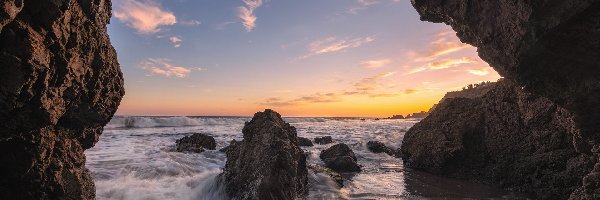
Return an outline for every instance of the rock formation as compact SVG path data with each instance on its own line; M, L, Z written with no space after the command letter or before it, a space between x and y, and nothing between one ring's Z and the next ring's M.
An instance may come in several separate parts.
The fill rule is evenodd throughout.
M406 118L402 115L394 115L391 117L386 118L388 119L404 119Z
M403 159L409 167L453 177L470 179L497 184L543 199L555 198L566 199L581 183L581 177L592 169L594 162L594 156L587 154L578 153L573 144L579 142L575 135L579 130L573 127L573 117L569 112L545 98L526 92L508 80L502 80L484 96L473 98L450 98L440 103L435 112L417 124L406 133L402 146Z
M400 149L397 149L395 150L386 146L384 143L377 141L368 141L366 145L367 145L368 150L374 153L385 153L391 156L393 156L399 158L401 157L401 153Z
M85 159L84 150L93 147L103 130L103 126L109 121L116 110L124 93L122 76L115 51L111 45L106 30L110 18L111 2L102 0L98 1L82 0L73 1L61 0L47 1L7 0L0 3L0 122L0 178L0 199L95 199L94 181L85 168Z
M521 93L539 95L546 101L552 103L566 112L563 116L572 115L572 122L563 122L573 131L563 134L550 134L562 139L556 142L563 141L564 137L572 137L572 147L559 147L555 145L549 146L565 150L567 154L570 148L574 149L578 155L571 155L570 159L581 159L592 154L597 167L587 170L589 174L576 176L577 181L552 181L544 187L549 190L560 187L571 189L580 185L569 197L573 199L600 199L600 163L597 162L600 151L600 45L600 1L594 0L571 1L553 0L494 1L490 0L477 1L471 0L412 0L413 5L421 16L422 20L450 24L461 40L478 48L479 56L503 76L516 84L514 90L521 89L528 91ZM530 116L544 110L541 105L510 103L505 104L525 105L541 110L509 114L496 118L501 122L515 122L506 116L524 116L522 123L541 116ZM520 138L519 133L504 132L500 128L494 131L502 134L484 140L494 139L498 141ZM524 152L531 152L531 148L546 149L548 144L542 142L537 144L532 141L529 148L522 149L518 155ZM480 104L467 99L458 99L446 106L463 106L469 104ZM540 170L533 171L515 171L523 176L542 176ZM526 187L535 188L539 177L525 183ZM518 160L525 158L501 152L498 156L513 157ZM526 101L518 97L502 96L508 99ZM474 127L474 122L464 122L465 127ZM548 172L560 172L562 168L552 168ZM541 117L556 120L570 117ZM453 126L457 128L462 126L445 122L446 126ZM464 114L453 112L455 116L474 114L470 112ZM490 163L490 165L501 166L501 163ZM543 158L547 154L534 154ZM437 115L445 115L436 109ZM447 149L447 153L452 153L454 149ZM487 102L496 98L489 96ZM502 179L503 174L498 174L498 178ZM497 100L501 106L505 102ZM527 135L540 135L531 132ZM469 133L474 130L463 129ZM558 121L554 126L560 127ZM415 128L425 126L418 124ZM536 196L541 194L532 191ZM420 160L415 157L411 161ZM447 141L451 147L452 141ZM439 146L444 149L449 146ZM562 131L549 131L555 133Z
M322 144L321 145L332 143L332 137L330 136L325 136L321 137L318 137L314 138L314 142L318 144Z
M292 126L284 122L279 114L271 110L266 110L263 112L259 112L255 114L251 121L246 123L243 129L243 141L234 143L226 152L227 156L227 161L223 172L220 176L225 185L227 194L234 199L296 199L306 194L308 181L307 176L306 157L298 145L296 129Z
M357 159L354 153L346 144L341 143L332 146L329 148L321 152L320 157L327 167L335 171L340 172L360 172L361 170L360 166L357 163Z
M183 138L176 140L176 150L180 152L191 152L200 153L205 151L205 149L214 150L216 149L216 143L215 139L211 136L206 135L201 133L195 133L191 135L183 137Z
M299 146L313 146L313 144L311 140L307 138L302 137L298 137L298 142Z
M312 170L316 173L321 173L327 175L335 181L339 187L343 187L345 178L338 173L328 168L318 164L308 164L307 167L308 168Z

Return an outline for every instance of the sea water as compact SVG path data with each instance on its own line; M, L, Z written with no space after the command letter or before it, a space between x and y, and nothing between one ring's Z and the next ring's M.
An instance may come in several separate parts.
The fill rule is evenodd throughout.
M199 199L227 199L222 186L218 184L217 178L226 162L226 155L218 150L228 145L232 139L241 140L244 122L249 121L250 117L132 117L116 116L108 124L96 145L85 152L87 159L86 167L90 170L95 180L97 199L142 199L147 200L180 199L184 200ZM297 128L298 136L311 139L323 136L332 136L334 143L301 148L308 153L307 163L323 164L319 157L321 151L337 143L345 143L354 151L363 172L343 175L351 180L345 181L344 187L340 187L326 175L309 171L309 193L306 199L443 199L447 198L498 199L511 199L516 196L508 192L483 185L439 177L429 174L404 168L401 159L384 154L375 154L367 150L366 143L371 140L384 142L387 146L395 149L400 147L405 132L419 120L417 119L391 120L385 119L335 118L283 118ZM217 143L217 150L210 150L200 153L183 153L174 151L176 140L193 133L203 133L213 136Z

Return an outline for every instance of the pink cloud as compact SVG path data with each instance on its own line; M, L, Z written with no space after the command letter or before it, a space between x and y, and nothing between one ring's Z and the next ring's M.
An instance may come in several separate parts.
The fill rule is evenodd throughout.
M161 30L161 26L166 26L176 24L177 20L174 14L170 11L164 9L156 2L149 0L138 1L134 0L123 0L121 3L116 5L113 13L114 17L128 26L134 29L141 34L151 34L159 32Z

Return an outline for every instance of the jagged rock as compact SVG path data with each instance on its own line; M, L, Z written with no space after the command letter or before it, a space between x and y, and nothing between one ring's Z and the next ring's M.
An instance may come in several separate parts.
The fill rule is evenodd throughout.
M508 80L501 80L485 96L473 98L450 98L440 103L433 113L412 127L405 135L402 145L402 153L405 166L447 176L468 179L500 185L528 194L540 199L565 199L581 185L581 177L591 171L596 159L590 154L578 153L573 144L577 138L578 129L574 128L573 117L569 112L545 98L527 92Z
M354 153L346 144L341 143L332 146L329 148L321 152L320 157L327 167L335 171L340 172L360 172L361 170L360 166L357 163L357 159Z
M195 133L190 136L186 136L180 139L176 140L176 143L177 151L182 152L191 152L200 153L204 151L207 149L211 150L215 150L216 146L216 142L214 138L211 136L206 135L201 133Z
M314 138L314 142L321 145L332 143L332 137L330 136L326 136L322 137L318 137Z
M227 152L227 161L223 172L220 176L226 188L226 191L230 198L237 199L296 199L306 194L308 181L306 163L306 156L298 145L296 129L292 126L284 122L279 114L268 109L263 112L259 112L255 114L251 121L246 123L242 131L244 139L240 142L235 143Z
M313 146L313 144L311 140L307 138L302 137L298 137L298 142L299 146Z
M339 187L343 187L345 178L343 177L338 173L328 168L318 164L308 164L307 167L312 170L316 173L321 173L325 174L329 176L337 183Z
M106 124L112 117L118 106L124 93L122 76L115 51L111 45L106 30L106 26L110 19L111 1L70 0L37 1L7 0L0 3L0 122L0 178L0 199L95 199L95 191L93 179L85 168L85 159L84 150L92 147L96 143Z
M413 5L424 20L438 23L442 22L450 25L457 32L457 36L463 41L477 47L479 56L493 67L502 76L514 82L525 90L544 97L572 113L573 122L570 126L577 130L573 138L573 146L580 154L593 154L597 160L599 156L600 142L600 66L600 33L598 29L600 21L600 1L594 0L571 1L553 0L494 1L490 0L475 1L471 0L412 0ZM571 199L600 199L600 185L599 168L589 173L587 177L578 177L584 185L571 195Z

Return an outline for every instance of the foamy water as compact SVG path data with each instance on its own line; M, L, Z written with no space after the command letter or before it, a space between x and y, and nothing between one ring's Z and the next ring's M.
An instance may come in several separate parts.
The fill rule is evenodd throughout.
M98 199L227 199L221 187L215 181L226 161L226 155L218 150L228 145L232 139L242 140L241 130L245 122L251 118L234 117L115 117L106 127L104 132L96 146L86 151L87 161L86 166L91 172L95 179ZM347 144L353 149L363 170L360 174L344 174L353 181L346 181L344 188L340 188L327 176L309 171L310 190L307 199L434 199L443 197L458 198L471 198L508 199L515 198L510 193L485 186L433 176L428 174L404 169L401 159L382 154L375 154L368 151L366 145L367 141L374 140L380 141L393 148L399 147L405 132L418 121L414 120L380 120L368 119L363 121L357 118L284 118L296 128L299 136L309 138L324 136L332 136L335 143L327 145L316 145L312 147L301 147L309 153L308 162L322 164L319 158L320 151L340 142ZM209 150L198 154L174 152L175 140L195 132L203 133L213 136L217 142L217 150Z

